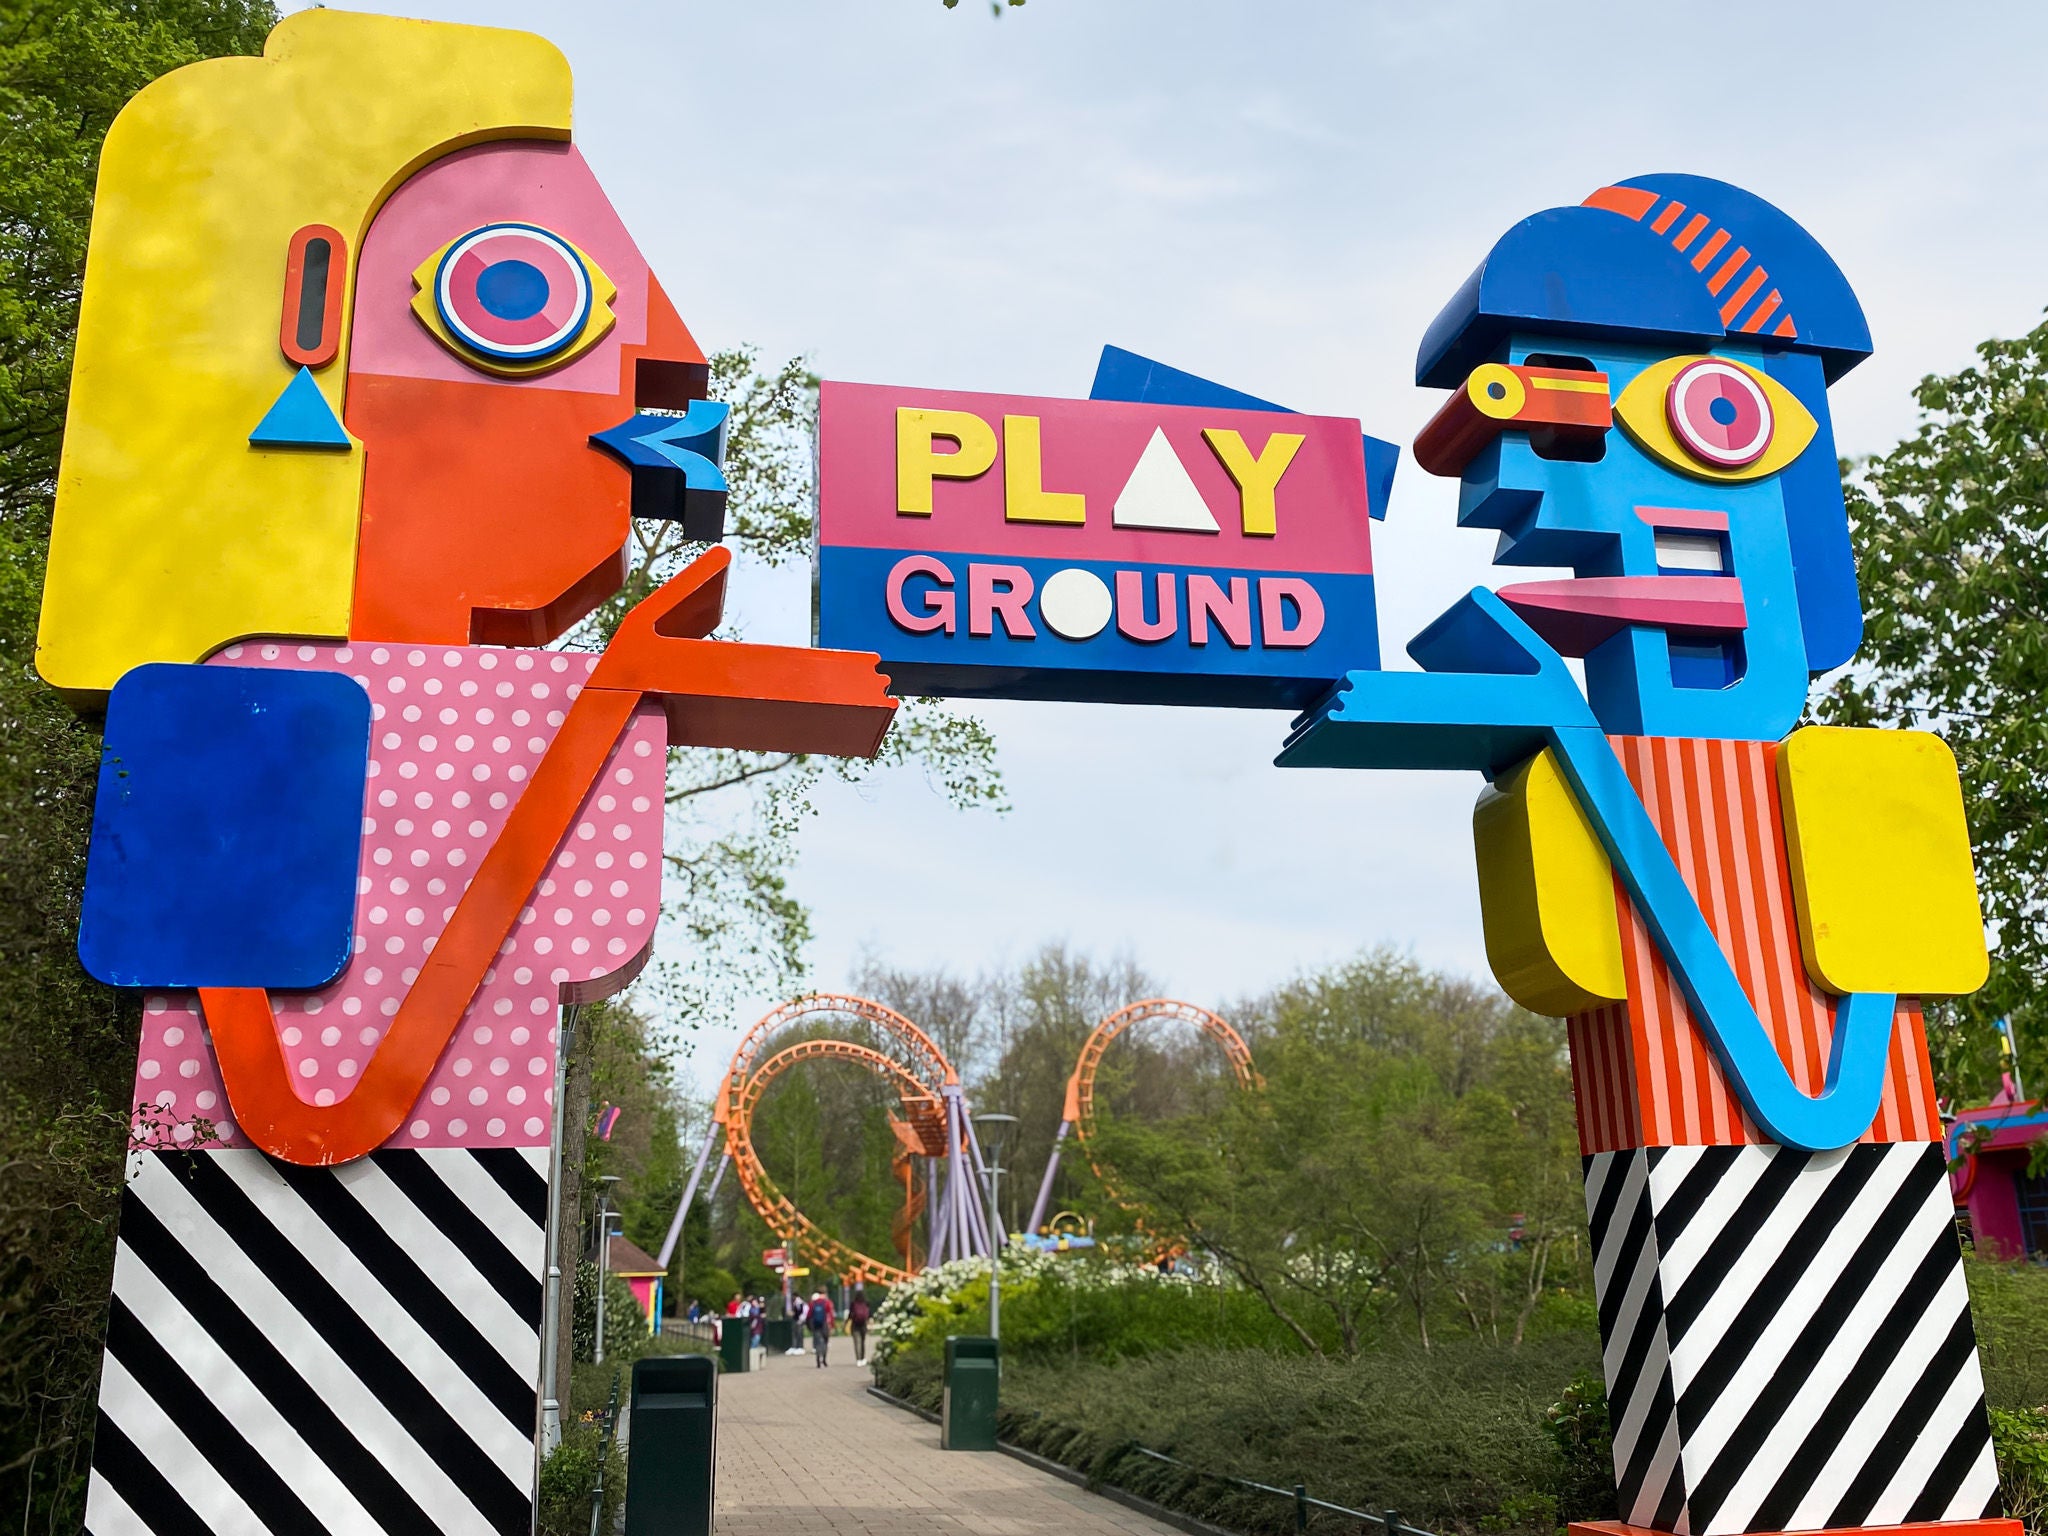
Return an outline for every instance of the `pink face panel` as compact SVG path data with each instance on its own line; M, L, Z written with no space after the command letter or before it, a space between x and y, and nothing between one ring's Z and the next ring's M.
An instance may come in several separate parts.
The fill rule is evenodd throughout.
M621 388L621 349L646 344L650 268L574 145L513 141L475 146L437 161L414 175L395 192L371 224L358 264L350 370L356 374L617 394ZM529 224L567 243L594 263L618 290L611 307L617 319L608 335L573 360L527 379L502 379L480 372L436 338L412 311L416 268L452 242L490 225ZM535 250L503 252L559 279L538 242ZM533 329L543 309L507 322L497 316L474 317ZM515 301L503 307L516 316L524 306ZM474 302L467 289L459 302Z

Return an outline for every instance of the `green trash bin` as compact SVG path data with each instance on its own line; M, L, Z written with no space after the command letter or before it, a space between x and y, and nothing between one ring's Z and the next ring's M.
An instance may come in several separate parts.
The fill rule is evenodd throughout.
M949 1336L946 1342L942 1418L942 1449L991 1452L997 1449L997 1415L1000 1348L996 1339L983 1336Z
M729 1316L720 1320L719 1357L723 1369L728 1372L746 1372L750 1367L751 1344L750 1333L751 1327L750 1320L743 1316Z
M624 1536L711 1536L714 1502L717 1365L708 1355L654 1356L634 1363L632 1373Z
M763 1339L764 1349L770 1355L785 1353L792 1347L794 1336L793 1320L786 1318L769 1318L764 1321Z

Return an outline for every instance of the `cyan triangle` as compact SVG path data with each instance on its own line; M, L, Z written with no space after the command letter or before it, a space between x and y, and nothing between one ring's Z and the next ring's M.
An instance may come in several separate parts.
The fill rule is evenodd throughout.
M346 450L353 446L335 412L320 389L309 368L302 366L249 435L251 445L271 447L298 447Z

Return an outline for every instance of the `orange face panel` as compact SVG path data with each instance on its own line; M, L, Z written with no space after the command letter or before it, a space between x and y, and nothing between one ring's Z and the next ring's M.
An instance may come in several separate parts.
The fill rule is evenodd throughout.
M351 378L347 418L367 452L352 636L395 641L540 645L559 635L621 585L629 526L630 477L586 442L590 433L614 425L633 410L614 396L424 379L358 376ZM436 424L460 422L459 432Z

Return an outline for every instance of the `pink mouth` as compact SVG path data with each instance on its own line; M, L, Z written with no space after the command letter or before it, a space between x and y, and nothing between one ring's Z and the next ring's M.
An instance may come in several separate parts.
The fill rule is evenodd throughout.
M1651 625L1673 630L1718 634L1739 632L1746 628L1746 613L1739 580L1731 576L1680 576L1602 577L1527 583L1500 588L1495 594L1563 655L1581 657L1629 625Z

